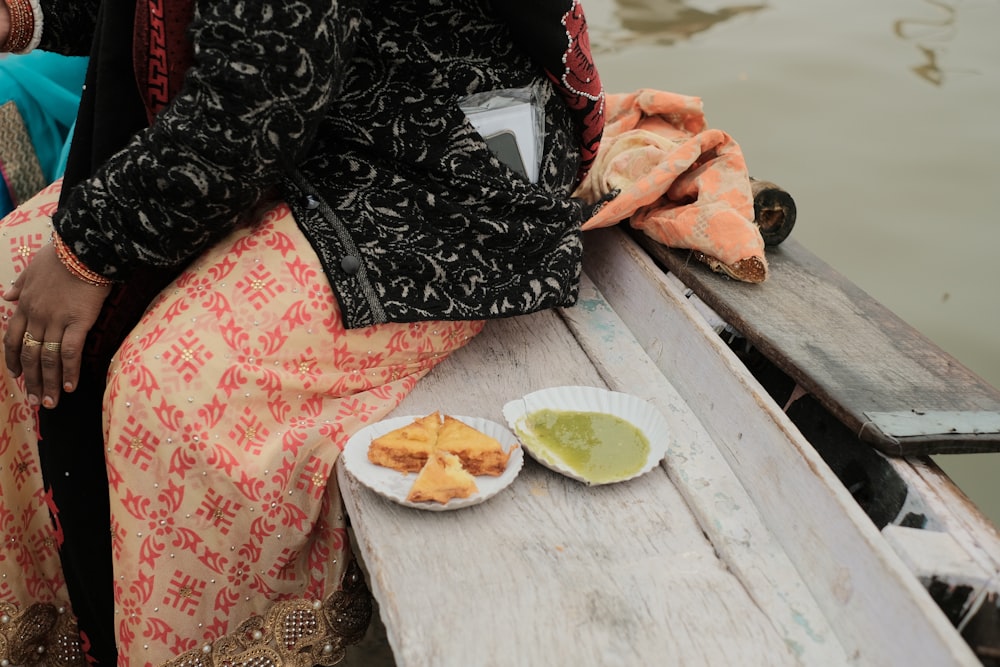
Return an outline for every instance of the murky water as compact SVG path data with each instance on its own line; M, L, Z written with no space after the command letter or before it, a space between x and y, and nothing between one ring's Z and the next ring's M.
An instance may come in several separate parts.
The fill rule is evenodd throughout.
M598 65L610 93L649 87L702 97L710 125L727 131L741 144L753 175L782 185L795 197L799 213L794 237L991 383L1000 387L1000 260L1000 128L1000 0L842 0L776 0L763 4L735 4L710 0L584 0ZM937 456L936 460L995 523L1000 523L1000 454Z

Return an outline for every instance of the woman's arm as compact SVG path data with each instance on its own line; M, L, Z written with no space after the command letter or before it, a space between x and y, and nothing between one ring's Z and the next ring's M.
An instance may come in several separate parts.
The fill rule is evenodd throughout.
M291 0L275 3L247 3L236 0L204 0L198 3L192 31L196 59L177 98L162 111L152 126L100 167L94 177L77 185L52 219L63 244L61 262L54 245L43 246L2 298L17 305L3 338L6 366L16 376L22 376L29 403L49 407L56 405L62 392L76 390L85 338L111 288L101 278L126 279L131 268L142 266L174 266L196 255L208 244L228 231L304 154L340 81L340 66L364 20L360 9L365 1Z
M127 278L132 268L145 265L174 266L184 262L233 227L303 156L340 81L339 66L352 48L354 36L363 20L360 2L331 2L327 0L294 0L278 3L247 3L231 0L199 1L191 31L196 57L179 94L157 118L153 125L101 167L95 177L75 187L53 219L59 234L83 264L99 274L118 280Z

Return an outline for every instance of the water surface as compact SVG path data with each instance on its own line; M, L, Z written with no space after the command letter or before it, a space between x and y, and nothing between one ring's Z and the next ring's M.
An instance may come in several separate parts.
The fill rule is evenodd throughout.
M958 1L924 0L846 1L792 0L739 4L706 0L584 0L597 61L609 93L649 87L702 97L709 124L729 132L741 145L753 176L779 183L795 197L799 214L794 237L996 387L1000 385L1000 355L997 350L1000 327L1000 224L996 224L1000 205L1000 47L1000 0ZM1000 521L1000 454L936 456L935 460L994 522Z

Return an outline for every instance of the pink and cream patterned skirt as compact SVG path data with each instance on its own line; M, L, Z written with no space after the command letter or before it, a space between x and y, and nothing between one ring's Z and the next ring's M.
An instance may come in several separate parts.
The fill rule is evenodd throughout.
M103 410L113 543L115 626L120 665L331 664L341 659L347 638L358 631L351 594L368 595L351 555L334 465L349 435L389 413L424 374L481 330L482 322L427 322L344 329L334 296L312 250L284 205L277 205L254 227L237 230L202 256L157 297L113 358ZM59 528L53 523L38 464L36 416L25 400L21 384L4 372L0 389L0 664L80 664L83 660L57 551ZM0 221L0 280L5 287L48 239L59 190L58 182ZM1 327L13 312L12 304L0 301Z

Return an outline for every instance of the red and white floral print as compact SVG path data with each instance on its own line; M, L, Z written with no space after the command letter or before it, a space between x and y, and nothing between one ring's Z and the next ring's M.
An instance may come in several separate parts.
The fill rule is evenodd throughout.
M122 345L112 362L104 403L106 455L111 499L117 635L120 665L156 665L225 638L251 617L266 615L276 604L327 599L338 587L350 555L345 520L333 468L341 448L352 433L387 414L410 391L420 377L482 329L480 322L425 322L344 330L332 292L315 256L285 206L279 204L255 226L232 233L164 289ZM69 609L56 547L59 537L49 511L36 458L35 416L15 383L5 376L0 408L0 539L0 599L15 615L37 603ZM59 195L56 185L0 224L10 260L1 264L7 282L47 235L49 203ZM2 304L0 316L10 316L10 304Z

